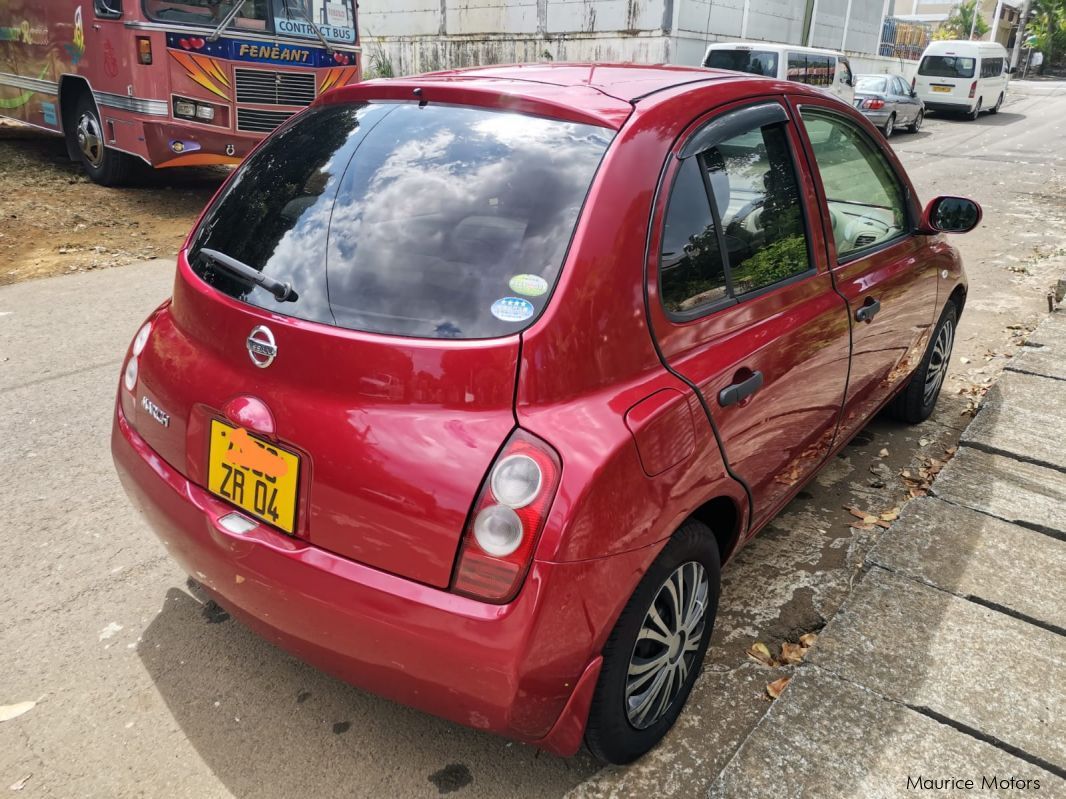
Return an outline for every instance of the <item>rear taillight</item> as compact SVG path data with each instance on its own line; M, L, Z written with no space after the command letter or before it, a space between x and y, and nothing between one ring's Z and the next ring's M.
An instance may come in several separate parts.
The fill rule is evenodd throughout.
M977 80L971 83L969 91L969 98L971 99L975 97L976 90L977 86Z
M130 356L125 366L123 374L123 384L127 391L133 393L137 383L139 368L138 359L147 344L152 328L152 322L148 321L140 328L131 345Z
M885 104L884 100L876 99L868 99L863 101L862 108L866 109L875 110L883 108Z
M519 429L511 437L493 465L475 504L464 534L452 586L454 592L496 603L508 602L518 592L529 566L537 539L542 529L558 486L561 468L558 456L545 442Z

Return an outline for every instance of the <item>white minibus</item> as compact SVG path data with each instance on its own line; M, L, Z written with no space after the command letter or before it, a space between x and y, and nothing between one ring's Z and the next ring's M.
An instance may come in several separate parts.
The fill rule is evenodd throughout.
M824 49L756 42L717 42L708 46L702 65L709 68L733 70L758 75L799 82L819 87L851 104L854 98L853 77L848 58L839 52Z
M975 120L982 111L997 113L1004 100L1008 82L1008 56L1004 46L994 42L955 40L932 41L923 54L912 86L928 110L962 113Z

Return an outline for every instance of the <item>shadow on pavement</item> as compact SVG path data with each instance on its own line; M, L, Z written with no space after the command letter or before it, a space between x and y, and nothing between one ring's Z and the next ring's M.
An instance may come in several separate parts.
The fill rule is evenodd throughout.
M498 737L461 727L360 691L325 674L272 646L232 619L221 607L174 588L168 590L163 609L145 630L137 652L171 714L199 756L234 796L261 799L288 799L294 796L433 796L463 789L463 796L559 796L594 772L599 766L585 753L567 761Z
M954 123L977 127L999 127L1011 125L1022 122L1027 119L1027 115L1003 111L993 114L982 112L976 120L971 120L960 114L944 112L929 111L930 118Z

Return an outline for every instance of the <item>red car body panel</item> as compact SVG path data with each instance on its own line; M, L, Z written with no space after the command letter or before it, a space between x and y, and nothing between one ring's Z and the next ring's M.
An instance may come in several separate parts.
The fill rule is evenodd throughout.
M319 103L377 100L478 105L601 125L618 131L591 185L551 299L537 320L518 335L488 340L422 340L363 333L294 319L239 302L204 284L180 257L173 302L158 309L141 363L139 394L172 414L170 426L155 424L134 395L120 386L111 448L124 485L176 559L228 608L267 637L344 680L450 719L571 755L579 747L606 639L641 577L679 524L712 508L723 561L772 517L867 418L902 386L944 302L965 284L957 254L938 237L918 234L839 267L809 146L795 125L788 133L803 193L812 271L721 311L681 324L666 318L658 298L658 253L665 199L684 137L705 120L743 103L780 101L795 119L795 101L827 105L877 136L861 115L803 86L704 70L622 66L540 65L490 68L341 87ZM538 436L558 453L563 469L524 583L514 600L497 606L448 591L470 509L498 452L516 426ZM261 525L248 534L231 533L218 521L234 508L205 489L208 421L225 418L304 456L295 536ZM279 336L278 362L262 372L249 360L244 341L252 327L267 321ZM716 393L746 369L765 373L761 392L737 406L719 407ZM887 307L871 326L853 322L855 306L875 290ZM850 352L872 353L858 368Z

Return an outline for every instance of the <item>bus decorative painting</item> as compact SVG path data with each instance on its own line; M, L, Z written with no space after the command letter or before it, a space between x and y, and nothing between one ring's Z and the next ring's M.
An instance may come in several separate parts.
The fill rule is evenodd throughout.
M43 4L0 3L0 115L65 134L69 156L80 161L92 179L104 185L121 185L138 159L157 167L239 163L264 136L313 102L323 91L360 80L359 43L354 0L143 0L62 0Z

